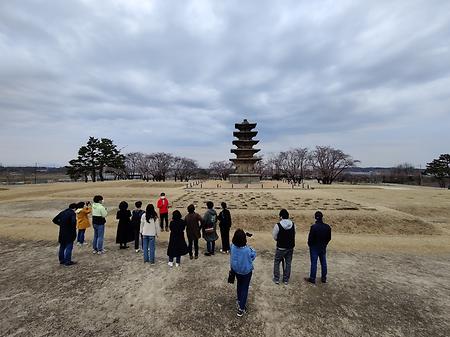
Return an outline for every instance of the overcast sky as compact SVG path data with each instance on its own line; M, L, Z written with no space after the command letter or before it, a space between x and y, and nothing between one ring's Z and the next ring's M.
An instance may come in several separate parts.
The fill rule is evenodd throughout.
M260 147L265 154L295 147L334 146L362 161L360 166L390 166L405 162L423 166L441 153L450 153L450 0L344 1L255 1L150 1L126 0L104 1L29 1L0 1L0 161L3 165L40 164L65 165L90 136L111 138L125 152L139 151L148 152L166 151L196 159L205 167L211 161L232 158L230 152L234 123L246 118L258 123Z

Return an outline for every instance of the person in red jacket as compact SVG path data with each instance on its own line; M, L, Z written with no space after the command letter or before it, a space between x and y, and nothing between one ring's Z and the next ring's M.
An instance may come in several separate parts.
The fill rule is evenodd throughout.
M160 198L157 202L157 208L159 209L160 217L160 227L162 232L164 229L164 221L165 223L165 229L167 233L169 231L168 224L168 215L169 211L168 210L169 206L169 202L165 195L165 193L160 193Z

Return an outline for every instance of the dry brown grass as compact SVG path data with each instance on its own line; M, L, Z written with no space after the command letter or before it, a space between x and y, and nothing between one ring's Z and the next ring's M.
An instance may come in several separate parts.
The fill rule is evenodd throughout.
M313 220L313 215L316 210L324 211L326 221L331 224L334 232L348 235L365 234L377 235L372 240L380 239L386 236L400 236L405 239L409 236L428 235L447 237L450 232L449 214L450 191L440 189L396 186L365 186L339 185L323 186L308 182L312 189L292 189L287 184L272 182L264 182L264 188L231 188L231 184L215 181L204 182L203 187L187 188L185 183L168 182L164 183L133 181L117 181L113 182L83 183L63 183L29 186L15 186L0 192L0 236L15 238L41 240L55 240L57 229L51 222L52 217L71 202L83 200L92 200L93 195L100 194L104 196L106 205L109 210L107 238L114 238L116 222L114 218L116 207L121 200L128 201L131 208L136 200L141 200L145 203L155 203L160 193L164 191L173 205L184 213L188 204L194 203L201 214L205 209L205 201L212 200L218 209L221 201L226 201L231 209L234 227L241 227L251 231L270 233L278 218L279 209L287 208L295 222L300 233L306 234ZM278 183L279 189L275 188Z
M275 183L264 189L224 189L214 189L219 182L206 182L203 189L186 189L184 184L121 181L92 184L75 183L13 187L9 190L0 192L0 302L0 336L110 336L114 335L133 336L334 336L447 336L449 330L450 290L449 286L450 226L449 214L450 190L388 186L318 186L312 183L314 189L306 190L273 188ZM164 232L157 238L156 265L143 264L141 255L131 250L119 250L114 243L116 229L115 210L120 200L155 202L162 190L183 214L188 203L194 202L202 214L205 200L213 200L218 206L221 201L227 201L231 208L234 229L238 226L255 233L248 243L258 251L248 302L249 312L238 320L235 311L235 287L226 283L229 267L229 256L220 254L210 257L201 256L198 260L182 259L182 267L168 269L166 252L168 233ZM102 194L110 213L107 223L105 244L108 251L105 255L93 255L89 246L74 248L74 258L80 263L70 268L60 267L56 257L57 226L50 222L52 217L71 202L90 199L96 194ZM304 282L302 278L308 274L309 260L306 242L308 228L317 209L324 210L326 219L333 227L332 240L328 249L329 283L313 286ZM287 207L298 227L291 279L288 286L273 284L272 277L274 242L271 234L280 207ZM87 229L86 240L92 240L92 229ZM206 243L201 239L200 250L204 252Z

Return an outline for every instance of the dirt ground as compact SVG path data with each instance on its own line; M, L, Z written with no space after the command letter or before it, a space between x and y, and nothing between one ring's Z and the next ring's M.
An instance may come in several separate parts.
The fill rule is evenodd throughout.
M318 186L311 183L311 189L293 189L286 185L269 183L262 189L252 189L215 182L207 182L193 186L171 183L109 182L94 184L73 183L12 187L0 192L0 336L337 336L447 336L450 326L450 191L438 189L394 186ZM255 232L249 243L258 251L249 299L249 313L240 319L235 315L235 286L227 284L228 256L220 254L195 260L183 259L181 267L171 269L166 265L167 232L158 237L156 266L145 265L141 255L131 250L119 250L114 243L116 225L114 220L115 208L121 200L155 202L161 190L165 192L175 207L184 210L188 203L196 203L201 214L205 200L227 201L231 208L234 228L240 227ZM106 232L106 255L92 255L90 247L75 248L73 255L78 264L69 268L59 266L57 259L57 228L50 219L70 202L91 199L94 194L102 194L110 212ZM274 242L270 234L280 206L289 208L298 227L297 241L291 280L288 286L276 285L271 281ZM309 259L306 247L307 232L312 216L320 208L333 227L333 238L328 251L329 283L311 285L302 282L309 269ZM87 240L92 239L92 229L87 230Z

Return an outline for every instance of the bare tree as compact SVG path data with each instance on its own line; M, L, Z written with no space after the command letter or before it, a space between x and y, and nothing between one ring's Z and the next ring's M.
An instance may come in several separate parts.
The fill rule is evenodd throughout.
M272 177L272 179L279 180L282 178L282 172L280 163L279 158L279 154L277 154L272 153L269 157L266 162L265 167L267 174L268 175Z
M307 148L296 148L284 152L280 152L278 156L278 160L280 169L283 174L288 180L290 182L296 183L300 183L303 181L306 168L308 164L310 156Z
M233 163L232 163L228 161L214 161L210 163L209 170L210 170L210 174L219 178L223 180L226 180L231 173L233 173Z
M259 156L260 160L255 163L254 168L254 172L260 175L261 179L265 176L267 175L267 163L262 156Z
M351 156L338 149L335 149L329 146L316 146L316 149L312 152L311 157L311 162L317 179L319 183L328 184L332 184L335 179L347 168L353 166L360 161L354 160Z
M139 152L132 152L134 153L129 153L125 155L125 168L127 176L130 177L135 176L135 175L140 173L139 171L140 165L142 161L143 154Z
M198 169L198 165L197 165L196 161L188 158L178 157L174 157L173 160L172 170L173 170L175 182L179 179L182 183L182 181L188 181Z
M165 181L168 173L172 167L174 158L172 154L161 152L149 155L151 161L150 166L152 175L154 180L159 181Z
M148 181L153 178L152 163L152 158L150 155L146 154L140 154L138 157L137 172L140 173L143 180Z

